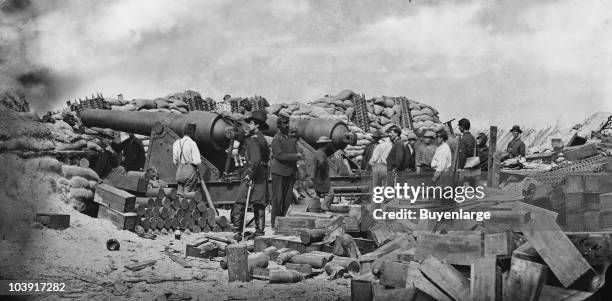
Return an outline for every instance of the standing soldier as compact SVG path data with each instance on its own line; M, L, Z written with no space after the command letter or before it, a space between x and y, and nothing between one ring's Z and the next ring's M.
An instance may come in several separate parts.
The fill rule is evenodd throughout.
M267 187L269 151L268 146L260 131L270 128L266 123L267 118L266 113L259 111L254 111L245 121L243 125L243 130L245 134L245 139L241 144L240 151L245 157L247 161L243 175L243 182L240 189L241 193L238 196L232 209L231 217L234 227L235 237L238 241L243 238L239 236L243 231L245 212L247 203L253 206L256 229L255 236L260 236L264 235L265 221L265 207L267 204Z
M393 186L396 180L397 172L404 170L404 147L403 143L400 138L401 134L400 128L396 126L391 126L387 131L389 135L392 145L391 149L387 157L387 168L390 173L388 180L389 185L393 182Z
M381 132L377 130L372 134L372 141L365 147L361 164L361 169L364 170L371 170L371 166L369 163L375 148L379 143L380 140L383 136Z
M511 157L525 156L526 152L526 148L525 143L521 140L520 136L522 133L522 131L518 125L514 125L510 131L513 135L513 139L508 143L507 147L507 151Z
M184 137L174 142L173 147L173 163L178 166L176 174L176 179L178 186L177 194L184 197L186 193L195 191L198 181L197 167L201 162L201 156L197 144L192 139L196 131L196 125L193 123L187 123L184 128Z
M321 136L316 142L317 150L314 155L313 162L314 169L313 182L314 189L319 197L322 210L327 211L333 200L333 192L330 181L328 151L331 145L329 145L332 140L326 136Z
M275 217L285 215L293 199L293 188L296 180L297 172L297 162L303 158L302 154L298 152L297 141L289 135L289 116L285 115L279 115L277 122L277 126L279 130L274 137L271 144L273 158L270 172L271 172L272 183L271 187L272 191L271 200L271 224L274 229L275 226Z

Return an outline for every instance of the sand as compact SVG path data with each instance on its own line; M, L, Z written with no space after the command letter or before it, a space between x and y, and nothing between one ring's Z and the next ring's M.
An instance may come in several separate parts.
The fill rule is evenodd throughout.
M186 259L194 268L186 269L171 260L163 253L165 245L184 253L185 244L201 239L202 234L183 235L182 240L175 240L172 235L162 236L155 240L144 239L131 232L118 230L108 221L87 216L76 211L66 201L66 197L55 190L53 181L61 176L48 168L40 169L42 159L32 159L24 160L14 155L0 154L0 164L4 167L0 171L0 279L27 279L41 281L66 283L67 292L51 295L38 295L33 299L44 300L56 300L61 297L79 300L151 300L164 293L182 294L195 300L335 300L349 296L349 279L328 280L324 274L297 284L269 284L265 281L257 280L247 283L238 282L228 283L226 270L220 269L217 261L192 258ZM33 221L37 212L62 213L71 215L71 226L64 230L49 229ZM157 259L156 265L137 272L128 271L123 266L137 260L144 260ZM113 252L106 250L105 243L110 238L117 239L121 245L120 250ZM176 278L189 280L148 283L160 278ZM229 211L223 211L223 215L228 216Z

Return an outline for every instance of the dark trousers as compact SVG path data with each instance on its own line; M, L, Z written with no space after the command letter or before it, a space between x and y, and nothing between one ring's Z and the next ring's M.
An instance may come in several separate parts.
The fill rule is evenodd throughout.
M293 190L296 179L295 176L283 176L272 173L271 176L272 180L271 187L272 192L271 201L271 220L273 228L275 224L275 216L285 216L288 210L288 209L294 198L293 194Z

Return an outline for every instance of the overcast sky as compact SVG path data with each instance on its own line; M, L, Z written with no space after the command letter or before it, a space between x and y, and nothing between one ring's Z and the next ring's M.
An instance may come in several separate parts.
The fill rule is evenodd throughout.
M227 93L237 96L263 95L272 102L309 101L330 93L335 94L344 89L351 89L368 97L383 95L406 96L437 107L443 120L464 117L472 118L481 126L491 124L507 125L512 123L541 126L558 121L576 122L599 110L612 110L612 1L380 1L318 1L296 0L237 1L221 0L193 1L176 0L166 1L144 0L96 1L32 1L31 13L4 13L5 19L18 25L25 37L25 58L34 65L47 67L54 72L73 80L51 102L62 103L65 97L83 97L97 91L110 95L122 93L129 98L151 98L190 88L218 100Z

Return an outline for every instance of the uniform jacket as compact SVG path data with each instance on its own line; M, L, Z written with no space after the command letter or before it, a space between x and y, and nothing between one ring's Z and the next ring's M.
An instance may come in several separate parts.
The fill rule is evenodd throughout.
M507 151L510 155L514 157L517 156L524 156L525 154L525 145L523 141L519 138L515 138L508 143L507 147Z
M415 170L415 166L416 152L415 146L409 145L411 144L405 143L404 146L403 169L406 170Z
M475 153L474 152L476 145L476 140L473 135L469 132L465 132L461 137L458 144L457 165L457 169L463 169L465 165L467 157L473 157Z
M390 171L395 170L400 171L404 169L404 163L403 165L404 155L404 146L402 141L398 137L393 143L393 145L387 157L387 169Z
M374 151L374 149L377 144L377 143L372 142L367 145L365 149L364 148L363 157L361 163L361 169L364 170L370 170L371 168L369 162L371 158Z
M315 152L313 165L314 169L313 182L315 191L319 193L328 193L330 189L329 162L327 155L324 150L319 149Z
M273 158L271 166L271 173L283 176L295 176L297 171L298 151L297 142L288 135L284 134L279 131L274 137L271 144Z
M267 167L266 165L268 158L262 150L268 148L267 144L264 140L260 140L259 136L256 132L254 135L245 138L243 143L242 152L246 159L244 174L247 175L252 179L254 184L265 183L268 177L267 172Z

